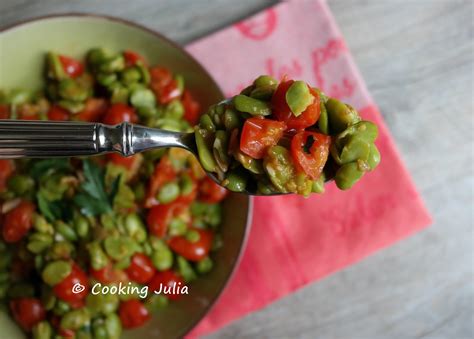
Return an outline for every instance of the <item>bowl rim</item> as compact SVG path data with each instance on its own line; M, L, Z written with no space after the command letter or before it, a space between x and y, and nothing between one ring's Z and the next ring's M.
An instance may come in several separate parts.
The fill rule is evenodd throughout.
M91 18L116 22L128 26L144 31L164 41L174 47L178 49L183 53L204 73L213 81L223 98L224 96L223 91L219 85L199 61L186 50L183 46L162 34L146 26L127 19L101 14L82 12L66 12L62 13L58 13L42 15L20 20L11 24L0 26L0 34L6 33L18 28L31 24L46 20L60 18ZM205 308L201 315L186 328L182 332L182 337L188 335L210 312L222 296L223 292L228 288L236 273L242 259L248 240L252 223L254 206L253 197L248 196L248 206L246 219L244 233L238 252L238 254L234 261L232 270L225 280L223 286L211 301Z

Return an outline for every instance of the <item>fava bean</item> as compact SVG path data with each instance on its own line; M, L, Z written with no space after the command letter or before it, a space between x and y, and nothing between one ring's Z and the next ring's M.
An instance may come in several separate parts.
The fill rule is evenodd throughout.
M70 311L63 316L60 323L61 327L65 329L77 330L81 328L90 324L90 314L87 308L83 308L77 309Z
M145 226L143 222L139 216L137 214L133 213L134 214L128 214L125 219L125 227L129 236L133 239L139 243L145 242L147 235L145 227Z
M72 269L71 263L67 261L61 260L57 260L52 262L48 263L42 272L42 278L49 286L53 286L59 283L67 277L71 273Z
M195 134L198 153L202 167L206 170L212 172L216 171L217 166L210 148L208 147L204 136L205 132L201 129L197 129Z
M329 127L332 133L339 133L345 130L347 127L360 121L360 118L357 112L351 107L347 105L336 99L330 98L326 103L326 108L328 116L329 123Z
M151 255L151 259L153 263L157 270L162 271L163 271L167 270L171 268L173 264L173 254L169 247L164 244L163 245L163 246L153 251Z
M53 242L53 238L50 234L42 233L35 233L31 235L30 234L28 241L27 247L29 251L33 253L38 254L42 252L51 246Z
M335 177L335 181L338 188L342 190L345 190L350 188L362 177L364 172L360 170L358 165L355 161L344 165L340 167L336 173Z
M131 84L137 82L139 82L141 78L141 73L139 69L135 67L125 68L121 73L121 81L125 84Z
M87 245L87 249L89 253L90 263L93 269L95 270L99 270L105 267L109 262L107 255L104 252L99 242L95 241L96 242L92 242Z
M201 260L202 261L197 262L196 267L197 271L201 274L203 274L207 273L211 271L213 267L213 261L208 257L205 258Z
M13 191L16 195L21 196L27 193L33 189L35 184L34 180L31 177L23 175L14 175L8 180L8 184L7 185L9 190Z
M32 332L33 338L36 339L49 339L52 337L53 331L51 325L46 321L41 321L33 327Z
M186 282L190 282L196 279L198 277L197 276L191 264L184 258L180 256L177 256L178 271L184 280Z
M238 169L235 169L230 172L222 183L223 186L232 191L237 192L241 192L245 191L247 183L248 178L247 174L243 171Z
M137 89L132 92L130 96L130 100L131 104L135 107L148 107L152 108L156 106L156 101L155 96L151 90L147 89Z
M377 148L374 144L371 144L370 147L370 151L369 156L367 161L370 168L370 170L372 170L376 168L380 162L381 159L380 154Z
M253 84L257 87L264 87L271 86L275 87L278 85L278 81L274 78L270 76L266 75L261 75L254 80Z
M122 331L122 325L119 317L114 313L108 313L106 317L105 322L105 326L107 333L108 338L111 339L119 339L121 335Z
M237 110L239 111L248 113L252 115L259 115L263 116L270 115L272 111L268 103L243 95L238 95L233 98L233 102Z
M301 81L294 81L289 88L286 93L286 101L290 109L295 116L298 116L305 111L308 106L313 103L314 99L313 95L311 94L308 86L305 82Z
M170 182L163 185L158 194L157 198L160 203L165 204L169 203L175 200L180 195L180 191L179 184L176 182Z
M98 64L99 68L100 71L106 73L118 72L124 70L125 66L125 61L122 55L116 55L116 56L108 58L104 60L101 60L100 64Z

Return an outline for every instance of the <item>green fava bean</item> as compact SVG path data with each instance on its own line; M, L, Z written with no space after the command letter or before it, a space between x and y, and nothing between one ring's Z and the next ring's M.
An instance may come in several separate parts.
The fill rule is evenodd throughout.
M268 175L273 185L278 188L278 190L285 193L288 192L287 184L289 183L294 176L295 171L289 151L285 148L281 146L272 146L268 151L267 155L264 159L264 168Z
M206 171L216 172L217 165L214 158L212 153L205 140L204 135L206 133L203 129L196 128L195 133L196 142L198 151L199 158L202 166Z
M120 319L117 314L113 313L109 313L106 317L105 322L105 326L107 333L108 339L119 339L121 335L122 331L122 327Z
M74 227L76 232L79 237L84 238L88 235L89 229L89 224L88 220L84 217L80 215L74 219Z
M326 103L326 107L331 133L339 133L345 130L349 126L354 124L360 121L360 118L357 112L351 107L336 99L330 98Z
M89 326L91 317L89 312L87 308L82 308L70 311L63 316L60 323L62 329L66 329L77 330L85 326Z
M197 277L196 272L195 274L194 270L189 262L184 258L180 256L177 257L178 270L180 274L183 278L185 282L190 282L196 279Z
M61 241L53 244L48 253L49 256L54 259L63 259L70 258L75 249L75 247L69 242L65 241Z
M262 75L260 76L254 80L253 84L257 87L264 87L271 86L276 87L278 83L278 81L274 78L268 75Z
M49 339L52 337L53 331L51 326L48 321L41 321L33 327L32 331L33 339Z
M9 179L7 185L9 190L13 191L16 195L21 196L27 193L33 189L35 184L34 180L31 177L23 175L15 175Z
M50 234L42 233L34 233L29 237L27 247L28 250L33 253L38 254L42 252L51 246L53 242L53 238Z
M170 236L177 236L185 234L186 231L188 226L186 222L185 221L178 218L175 218L170 221L170 222L168 231Z
M102 319L100 319L102 322L100 323L94 324L92 329L93 331L93 333L94 339L109 339L106 327L104 325Z
M337 171L334 179L338 188L342 190L346 190L349 189L363 176L364 172L359 169L357 162L354 162L343 165Z
M115 260L119 261L125 258L130 257L134 253L137 248L137 244L129 237L120 237L116 238L110 237L104 240L104 244L105 250L108 255Z
M321 110L320 116L318 120L318 127L320 131L324 134L328 135L329 133L329 127L328 116L325 104L324 104L322 100L320 104Z
M169 203L175 200L180 195L180 191L179 184L176 182L169 182L162 187L158 193L157 198L160 203L165 204Z
M107 256L102 249L102 248L99 242L92 242L87 245L87 249L89 253L90 261L91 265L94 270L99 270L103 268L107 265L109 261Z
M308 86L305 82L301 81L295 81L288 89L286 93L286 102L293 114L293 115L298 116L305 111L308 106L313 103L314 99L313 95L311 94Z
M81 102L87 99L89 92L87 88L81 86L79 82L73 79L64 79L59 83L58 92L60 96L64 99L76 102Z
M111 97L110 99L112 103L127 103L129 98L129 91L126 87L119 84L118 85L113 87L111 90Z
M323 172L318 179L314 181L313 180L311 192L320 194L324 193L325 189L324 185L325 183L325 176Z
M156 103L156 101L155 96L151 90L147 89L137 89L132 92L130 96L130 100L131 104L135 107L155 107Z
M233 102L235 107L238 111L248 113L252 115L259 115L266 116L271 114L271 108L269 104L260 100L255 99L244 95L238 95L233 98Z
M141 73L139 69L135 67L129 67L131 68L127 68L121 72L121 81L125 84L131 84L140 81L141 77Z
M378 130L377 125L371 122L367 121L361 121L349 127L341 133L336 137L336 142L338 145L345 140L346 137L353 136L359 138L372 144L376 139L378 135Z
M145 306L148 310L149 312L154 313L155 313L165 308L169 304L169 300L166 296L162 295L151 294L145 301Z
M242 122L238 114L233 108L229 107L225 109L224 116L224 125L226 130L229 131L240 128Z
M66 240L71 241L75 241L78 239L74 229L67 224L62 221L57 221L55 224L55 228L57 232L63 236Z
M256 99L265 101L269 101L272 97L275 91L275 86L267 86L263 87L257 87L250 92L250 97Z
M199 126L202 128L208 131L209 132L215 132L216 128L211 118L208 114L204 114L200 117Z
M370 170L372 170L376 168L380 162L381 158L380 154L375 144L371 144L370 147L370 151L369 156L367 162L370 168Z
M103 86L108 87L110 86L117 81L118 78L116 73L98 73L96 77L98 83Z
M181 195L185 196L189 194L193 191L194 187L194 182L190 175L189 175L185 173L181 176L179 183L180 191Z
M109 51L108 51L103 48L94 48L90 50L89 51L86 57L88 63L92 66L96 66L100 64L110 58L110 54Z
M42 278L48 286L53 286L59 283L70 274L72 270L71 263L67 261L61 260L57 260L47 264L42 273Z
M106 73L110 73L122 71L125 67L125 61L123 56L121 55L117 55L117 56L109 58L101 62L99 66L100 71Z
M136 65L137 69L140 71L143 84L147 85L150 83L151 79L151 77L147 67L144 66L142 62L138 62Z
M70 305L66 302L62 300L58 299L55 304L53 310L52 310L55 315L61 316L67 313L71 309Z
M207 273L211 271L213 267L213 262L208 256L197 263L196 266L197 271L201 274L203 274Z
M137 214L133 213L126 216L125 221L125 227L127 231L127 232L133 239L139 243L145 242L147 235L144 223L141 219Z
M247 184L248 177L246 172L244 171L243 171L237 168L238 169L233 170L228 174L226 178L222 183L223 186L232 191L237 192L241 192L245 191Z
M182 118L184 114L184 107L180 100L173 100L166 106L165 113L164 113L167 118L171 118L177 120Z
M260 160L255 159L245 154L239 150L236 150L233 155L236 160L241 163L244 168L251 172L255 174L259 174L263 173L263 168L262 161Z
M58 80L64 79L68 77L63 67L58 54L52 52L48 52L47 55L47 61L48 71L47 73L49 78L55 79Z
M173 255L172 251L168 248L169 247L165 245L161 247L152 252L151 259L153 264L156 268L156 269L160 271L164 271L169 269L172 267L173 263Z
M107 314L114 313L118 308L120 300L116 294L106 293L104 294L101 293L97 294L89 294L86 298L86 306L90 311L93 317L99 314Z
M218 130L215 134L215 138L213 146L213 152L214 158L219 168L224 172L226 172L228 168L230 160L227 153L228 147L228 138L229 138L228 134L224 131Z
M368 159L370 151L370 144L366 141L360 138L352 136L343 148L340 157L340 164L344 164L349 163L355 161L359 159L365 161Z
M35 213L33 216L33 225L35 229L39 232L43 233L52 234L54 233L54 230L53 226L49 223L47 221L43 216Z

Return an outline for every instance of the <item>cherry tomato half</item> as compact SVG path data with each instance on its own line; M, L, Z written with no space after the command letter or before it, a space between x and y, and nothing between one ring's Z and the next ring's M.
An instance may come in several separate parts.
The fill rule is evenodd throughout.
M60 106L52 105L47 114L49 120L58 121L65 121L69 120L70 115L68 111Z
M168 244L171 249L178 254L191 261L199 261L205 258L208 254L212 246L213 235L212 231L193 228L193 230L197 231L200 237L198 241L194 242L189 241L185 236L176 236L169 239Z
M77 60L74 59L63 55L59 55L59 59L65 72L71 77L75 78L83 74L84 68L83 64Z
M6 105L0 104L0 119L9 119L10 117L10 110L8 105Z
M291 141L291 153L297 167L301 171L307 174L311 179L316 180L321 174L328 157L330 144L331 140L329 136L315 132L303 131L296 134Z
M112 263L110 262L103 268L98 270L90 269L90 275L95 279L104 284L107 284L121 282L128 282L129 278L125 272L121 270L114 268Z
M148 310L140 301L135 299L130 299L132 300L122 301L120 304L118 312L122 324L126 329L134 328L138 327L142 325L151 318Z
M159 293L160 289L162 292L165 287L169 287L171 291L177 292L177 288L183 286L184 282L182 278L175 273L174 271L170 270L164 271L158 271L149 283L148 286L151 293ZM166 294L162 294L166 297L171 300L179 299L180 295L179 293L168 293Z
M139 62L140 62L144 65L146 65L146 62L144 58L139 54L133 51L127 50L126 49L123 53L124 59L125 59L126 67L131 67L135 65Z
M318 92L308 86L312 95L313 95L314 99L313 103L308 106L305 111L301 113L298 117L294 116L289 107L286 101L286 93L294 81L292 80L285 80L280 83L272 97L271 102L273 110L273 114L277 119L277 120L286 122L288 129L300 130L315 124L319 118L320 114L320 98Z
M108 104L106 100L101 98L90 98L86 100L84 109L74 116L77 120L90 122L97 122L102 120L103 115L107 112Z
M6 187L7 179L13 174L14 170L14 165L13 161L9 160L0 159L0 192L2 192Z
M26 201L22 201L20 204L6 214L4 221L3 230L3 237L5 242L12 243L17 242L23 238L28 232L32 226L32 217L35 210L35 205L30 202Z
M134 123L138 121L138 118L133 108L125 104L121 103L116 103L111 105L106 114L103 120L104 124L114 125L119 124L125 121L128 122Z
M157 101L161 104L166 104L175 99L181 96L181 92L177 85L176 81L173 77L170 71L163 67L157 66L150 69L150 73L151 79L150 87L155 94Z
M138 283L142 284L146 284L152 278L156 271L150 258L142 253L137 253L132 256L130 265L125 271L130 278L132 280Z
M217 203L223 200L227 196L229 191L223 187L215 183L213 180L206 176L201 182L199 186L199 200L203 202L210 203Z
M264 157L268 148L276 145L282 136L286 126L284 122L267 119L254 118L250 118L245 121L242 131L240 142L240 150L244 153L255 159L260 159Z
M30 331L36 324L45 319L46 315L46 312L39 299L33 298L19 298L10 300L10 307L13 317L18 324L26 331Z
M53 289L54 294L60 299L72 303L83 299L87 296L88 292L88 279L87 275L83 272L81 268L74 263L73 262L71 273L59 283L54 286ZM81 285L85 288L81 291L76 290L74 293L73 291L73 287L77 284Z
M158 164L155 165L155 169L149 181L145 202L145 207L148 208L159 204L156 198L156 196L160 188L167 182L174 180L176 177L176 172L168 156L163 156Z
M147 222L148 228L150 233L160 238L165 236L170 222L172 218L180 214L186 207L186 205L178 201L174 201L168 204L162 204L154 206L150 209L147 218Z
M184 108L184 119L190 123L193 126L197 124L199 120L200 114L200 105L193 97L189 90L184 90L181 100Z

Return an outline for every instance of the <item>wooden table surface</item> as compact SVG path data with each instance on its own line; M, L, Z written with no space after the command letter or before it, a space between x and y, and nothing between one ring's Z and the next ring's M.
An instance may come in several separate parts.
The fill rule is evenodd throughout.
M434 219L432 227L368 258L358 264L337 273L236 322L214 334L211 338L464 338L474 338L473 215L473 101L474 38L473 0L329 0L329 4L343 32L371 92L378 103L403 157ZM1 0L0 5L0 24L5 25L29 17L65 11L97 12L127 18L149 26L184 44L232 23L272 4L270 0L185 0L163 1L141 0L77 1L67 0Z

